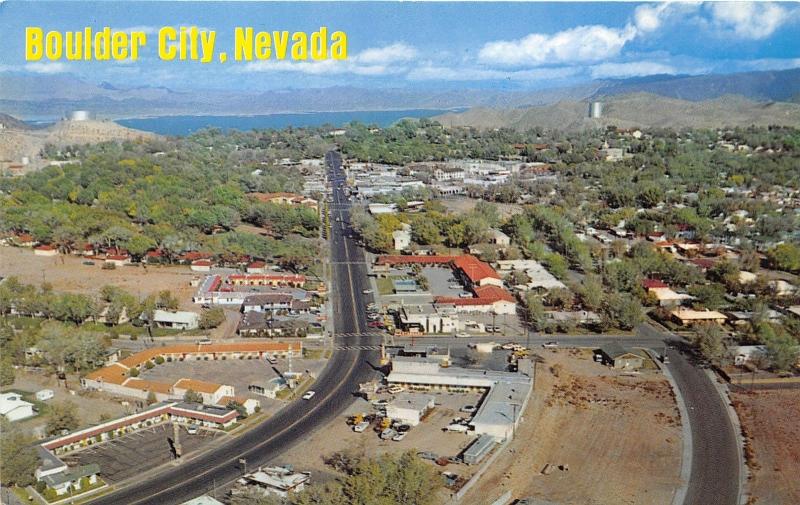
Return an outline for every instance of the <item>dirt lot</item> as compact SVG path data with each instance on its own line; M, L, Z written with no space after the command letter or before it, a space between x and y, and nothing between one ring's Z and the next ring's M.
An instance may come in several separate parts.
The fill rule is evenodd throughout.
M189 286L189 281L198 274L193 272L186 266L130 266L118 267L114 270L101 270L102 262L98 261L92 266L83 265L84 258L68 255L60 255L53 257L34 256L32 249L9 247L0 247L0 276L16 276L21 282L38 285L45 281L51 284L56 291L87 293L97 293L105 285L114 285L142 298L148 295L167 289L177 296L181 310L197 310L197 306L192 303L191 298L197 288Z
M749 485L751 495L755 499L749 503L766 504L800 504L800 421L800 390L792 389L784 390L763 390L735 392L731 395L746 437L746 454L752 475Z
M97 462L101 469L101 476L108 482L117 482L131 477L174 459L170 442L173 436L173 428L171 423L165 423L146 429L140 430L82 450L74 452L62 458L68 464L84 465ZM184 456L197 450L217 437L228 436L216 430L199 430L197 434L189 435L182 426L179 435Z
M537 383L523 422L509 451L500 456L492 467L466 496L463 503L478 504L489 503L510 489L515 498L532 497L560 504L669 504L679 483L681 448L681 436L679 416L668 382L659 373L646 373L637 377L625 377L592 361L589 354L563 350L542 352L545 363L537 368ZM568 471L556 470L549 475L539 475L547 463L568 466Z
M33 394L42 389L51 389L54 393L54 398L45 402L35 402L40 412L39 416L22 421L17 424L27 431L38 437L43 437L46 422L47 406L52 403L68 400L76 404L81 428L96 424L101 421L101 416L109 419L118 417L130 412L130 407L123 406L119 401L115 401L102 393L82 391L77 376L69 376L67 383L68 389L64 387L63 382L59 383L53 376L17 370L14 384L9 389ZM69 392L75 391L74 395Z

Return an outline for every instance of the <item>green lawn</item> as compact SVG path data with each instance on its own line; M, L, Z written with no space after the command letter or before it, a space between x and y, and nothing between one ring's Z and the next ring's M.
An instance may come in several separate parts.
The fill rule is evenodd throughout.
M378 291L380 295L388 295L393 294L394 290L393 285L393 280L397 278L395 275L391 277L380 277L376 279Z

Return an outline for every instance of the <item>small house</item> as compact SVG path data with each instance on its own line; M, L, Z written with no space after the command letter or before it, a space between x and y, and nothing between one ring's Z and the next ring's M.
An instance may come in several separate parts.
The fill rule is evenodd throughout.
M642 367L645 359L642 351L634 350L627 348L616 342L612 342L600 348L600 353L603 357L603 361L614 369L629 370L635 370Z
M35 397L37 401L46 401L51 399L54 398L54 391L50 389L44 389L37 392L36 391Z
M0 415L1 415L11 422L28 418L36 415L33 409L34 405L33 404L22 399L22 395L12 392L0 394Z
M434 407L434 396L422 394L400 393L386 407L386 416L390 418L412 426L417 426L426 413Z

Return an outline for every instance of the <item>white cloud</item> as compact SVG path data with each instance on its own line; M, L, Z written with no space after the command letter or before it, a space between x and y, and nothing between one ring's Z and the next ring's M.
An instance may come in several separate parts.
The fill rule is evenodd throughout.
M329 60L298 62L286 60L266 60L248 63L238 68L237 71L246 73L257 72L296 72L313 75L332 74L353 74L367 76L373 76L399 74L407 71L407 67L402 64L409 61L418 55L416 49L403 43L397 43L387 46L367 49L345 60Z
M465 67L459 68L428 64L411 70L407 75L407 79L414 81L430 81L434 80L453 81L474 81L493 80L536 81L546 79L552 80L570 77L579 73L580 69L575 67L542 68L522 70L500 70L483 68Z
M417 50L413 47L403 43L395 43L387 46L376 48L370 48L363 51L352 58L353 61L364 64L382 64L409 61L414 59L417 55Z
M572 63L597 61L619 55L624 45L635 37L637 31L631 24L621 29L610 28L602 25L578 26L577 27L552 34L533 33L521 39L509 41L496 41L485 44L481 49L478 56L480 61L489 64L512 65L528 65L533 66L551 63Z
M644 61L637 62L615 63L603 63L590 67L590 72L593 79L613 77L617 78L643 76L661 74L675 74L679 72L674 67L663 63Z
M735 34L744 38L759 40L770 36L785 23L790 19L792 12L781 6L773 3L751 2L715 2L710 7L713 22L723 28L732 29Z
M67 71L68 67L66 64L57 62L43 62L41 63L30 63L26 64L24 68L29 72L47 74L63 73Z

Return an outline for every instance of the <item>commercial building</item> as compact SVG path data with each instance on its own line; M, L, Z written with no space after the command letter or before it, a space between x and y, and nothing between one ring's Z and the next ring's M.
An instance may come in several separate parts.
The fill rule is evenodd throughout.
M303 491L310 480L310 475L307 473L299 473L283 467L259 467L256 471L245 475L241 478L237 480L237 487L230 491L232 495L240 494L249 490L258 490L262 492L264 496L275 495L282 498L287 498L290 493L299 493Z
M418 425L426 413L434 407L434 397L430 395L406 393L401 393L394 398L386 407L386 416L391 419L413 426Z
M175 311L155 310L153 313L153 321L157 327L187 330L197 329L199 326L200 317L197 313L185 311Z
M519 271L524 272L530 280L526 283L514 287L523 291L548 291L554 289L567 288L564 284L553 276L546 268L537 261L533 260L501 260L496 263L501 273L506 273L514 271Z
M218 360L227 360L233 367L238 359L263 359L267 356L302 356L302 344L298 342L246 342L244 343L208 344L179 344L144 350L90 373L80 380L82 387L146 400L152 392L158 401L165 401L175 398L181 398L192 385L208 390L203 398L210 405L216 404L221 397L234 395L233 387L229 386L207 383L182 379L173 384L146 380L131 376L131 369L140 369L149 362L153 362L159 357L165 361L161 366L169 366L168 362L191 360L199 361Z
M33 404L22 399L22 395L12 392L0 394L0 415L1 415L11 422L22 420L36 415Z
M486 393L477 412L468 425L477 434L486 434L497 439L506 439L512 437L524 411L533 386L533 378L521 373L451 367L442 367L437 359L425 357L406 357L392 359L390 373L386 379L388 383L401 385L413 390L485 391Z
M444 310L433 304L419 304L415 305L405 305L400 308L398 312L399 321L401 330L414 333L450 333L456 331L457 318L454 319L449 311Z

